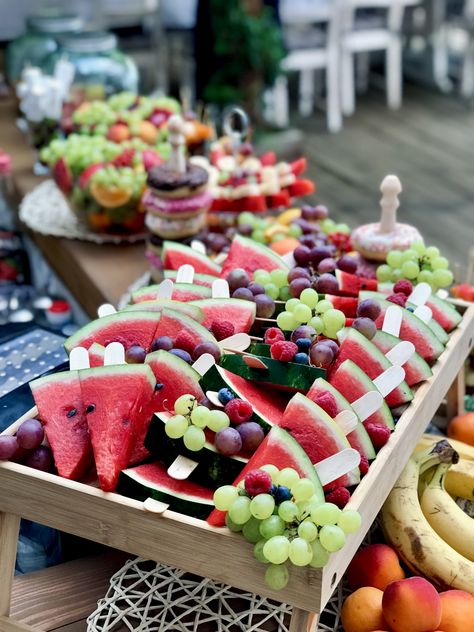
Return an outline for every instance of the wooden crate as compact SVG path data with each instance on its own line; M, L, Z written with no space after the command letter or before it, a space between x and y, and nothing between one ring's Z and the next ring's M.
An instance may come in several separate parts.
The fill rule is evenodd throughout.
M205 522L167 510L159 515L147 511L142 503L113 493L105 493L94 487L37 471L22 465L6 462L0 464L0 632L34 630L9 618L10 596L20 516L142 557L164 563L290 604L294 607L291 631L313 630L317 618L309 614L321 612L346 569L420 437L458 375L462 375L465 361L474 344L474 306L466 307L461 324L451 335L445 351L433 368L433 376L417 388L414 400L402 415L390 440L382 449L352 496L350 506L360 511L362 518L362 527L359 532L348 537L345 547L331 557L325 569L292 568L289 585L280 592L271 591L264 582L263 566L255 561L251 545L245 543L240 535L208 526ZM35 414L37 410L33 409L4 432L13 434L22 420ZM453 388L450 392L455 394L459 389Z

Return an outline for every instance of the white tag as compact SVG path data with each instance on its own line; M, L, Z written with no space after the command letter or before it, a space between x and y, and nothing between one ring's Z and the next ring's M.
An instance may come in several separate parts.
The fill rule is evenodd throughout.
M148 512L160 515L164 513L170 506L166 503L162 502L149 497L143 503L143 509Z
M408 302L416 306L424 305L430 296L432 292L431 287L428 283L422 282L417 284L408 298Z
M231 351L245 351L249 347L251 343L251 339L249 335L245 333L241 332L233 335L220 341L219 344L222 348Z
M377 391L369 391L351 404L352 408L361 421L363 421L368 418L382 406L383 398L381 394Z
M192 365L192 368L202 376L204 376L207 371L216 363L215 359L210 353L205 353L198 358Z
M170 279L165 279L159 284L156 295L156 299L161 299L168 300L172 298L174 287L174 282Z
M212 284L212 298L230 298L230 292L228 282L224 279L216 279Z
M121 343L117 342L113 342L108 344L105 348L104 355L104 366L118 365L125 364L125 351L124 347Z
M176 282L179 283L185 283L192 284L193 282L195 272L193 266L189 264L184 264L178 269L177 273Z
M432 311L428 306L424 305L420 305L415 309L414 314L416 316L425 323L429 323L429 322L432 318Z
M204 243L199 240L192 240L191 244L191 248L197 252L201 254L206 255L206 248L204 244Z
M167 471L168 475L173 478L177 480L186 480L198 465L198 462L192 460L188 458L181 455L178 455L171 465L169 467Z
M441 288L436 292L436 296L437 296L442 299L445 300L448 298L449 298L449 292L446 290Z
M393 365L403 366L413 355L415 351L415 346L409 341L401 341L385 354L386 357L391 363Z
M97 311L98 317L99 318L115 314L117 311L115 307L112 304L106 303L99 306Z
M334 417L334 420L340 428L345 435L349 434L357 427L358 419L355 413L349 410L343 410Z
M83 347L76 347L71 350L69 358L70 370L80 370L90 368L90 364L88 350Z
M351 448L347 448L325 459L314 465L320 481L323 486L344 475L356 468L360 463L360 453L356 450Z
M218 393L214 391L207 391L205 394L208 399L213 405L217 407L224 408L224 404L220 401L218 397Z
M399 337L400 329L401 326L403 313L400 307L396 305L391 305L393 306L388 307L385 314L382 329L383 332L388 333L396 337Z
M293 252L290 252L280 257L284 262L290 269L296 266L296 262L293 255Z
M243 357L243 361L247 366L251 368L264 370L268 370L267 366L262 360L255 356L251 355L244 355Z
M384 371L384 372L372 381L384 398L397 387L398 387L405 377L405 370L400 366L392 366Z

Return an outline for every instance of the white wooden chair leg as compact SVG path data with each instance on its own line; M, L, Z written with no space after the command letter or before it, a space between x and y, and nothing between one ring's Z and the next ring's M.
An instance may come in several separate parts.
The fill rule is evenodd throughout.
M299 111L302 116L309 116L312 114L314 107L314 70L310 69L304 69L300 71L299 80Z
M471 41L465 53L463 63L462 70L460 91L462 96L467 99L474 97L474 41Z
M352 52L344 51L341 57L341 76L342 84L341 88L342 94L342 111L344 115L349 116L353 114L355 109L354 62Z
M306 611L302 610L298 608L294 608L291 616L289 632L317 632L317 627L319 616Z
M401 108L402 98L402 83L403 79L402 74L402 63L401 58L402 52L400 39L396 36L387 49L386 56L386 80L387 102L389 108L395 110Z
M278 127L284 128L289 126L289 106L288 83L287 77L284 74L277 77L271 93L271 97L273 101L272 106L273 123Z
M20 517L14 514L0 513L0 617L8 617L10 609L12 586L15 567L17 546L20 524Z
M355 61L356 73L355 72L356 80L356 93L363 94L367 92L369 87L370 65L370 52L362 52L357 54Z
M338 58L336 57L333 62L328 65L326 72L326 93L327 125L330 132L335 133L341 130L343 122L341 108L341 101Z
M443 92L450 92L452 89L452 83L449 77L449 53L446 39L446 35L442 26L437 32L433 34L432 40L433 52L433 74L435 82Z

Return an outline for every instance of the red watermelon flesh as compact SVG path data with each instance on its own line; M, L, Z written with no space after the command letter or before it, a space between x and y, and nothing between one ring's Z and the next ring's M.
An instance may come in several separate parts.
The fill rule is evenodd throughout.
M376 387L363 370L350 360L345 360L331 376L330 380L330 384L346 398L351 404L369 391L377 391ZM364 421L385 425L391 429L394 429L394 422L388 406L384 400L380 409Z
M221 274L221 278L226 278L231 271L238 268L244 269L251 277L256 270L261 269L269 271L276 269L280 269L288 271L288 267L280 256L267 247L241 235L237 234L233 239L227 258L224 263Z
M168 269L177 270L184 264L188 264L192 265L196 273L208 274L219 277L221 270L220 266L213 261L208 256L202 254L190 247L176 242L168 241L164 241L163 244L162 256L164 264L164 268Z
M461 315L454 306L434 294L427 300L426 304L432 311L433 317L440 325L448 333L458 326L462 319Z
M212 288L212 284L216 277L212 275L205 274L199 273L195 273L194 275L192 284ZM165 279L170 279L176 283L177 279L178 271L176 270L164 270L163 274Z
M126 306L121 311L160 312L164 309L172 309L173 311L180 312L188 316L197 322L202 323L204 319L204 313L197 307L190 303L180 302L176 300L161 299L143 301Z
M377 280L359 277L356 275L345 272L341 270L336 270L336 275L339 285L339 291L340 295L357 297L360 291L366 290L371 291L377 291Z
M412 356L403 366L405 373L405 381L409 386L413 386L432 377L432 370L422 357L416 351ZM400 339L379 329L371 341L384 355L388 352L400 342Z
M212 294L211 289L201 285L179 283L174 286L171 300L174 302L186 302L211 297ZM160 283L136 290L132 295L132 302L135 304L139 304L142 302L146 302L158 300L165 300L159 298Z
M280 426L289 432L303 448L313 464L317 463L332 455L336 454L342 450L351 447L349 442L338 426L333 420L323 409L301 393L296 393L289 403ZM330 490L340 486L347 487L357 484L360 480L359 473L357 469L326 485L324 490Z
M149 366L136 364L99 367L80 371L82 398L86 411L88 425L100 487L104 491L115 491L120 472L128 466L136 440L142 433L143 426L149 423L148 415L149 403L154 391L156 381Z
M89 361L91 368L104 365L104 361L105 347L97 343L93 343L88 349Z
M337 370L342 363L347 359L351 360L364 371L369 378L373 380L386 370L392 366L390 362L380 350L373 343L357 330L353 328L346 328L337 334L342 341L335 360L330 369L331 373ZM385 399L389 407L394 408L410 401L413 399L413 393L404 380L400 385L388 394Z
M235 333L248 333L253 325L256 315L256 304L251 301L229 298L218 299L211 298L202 300L194 301L192 304L203 310L205 317L203 325L209 328L214 321L227 321L233 324L235 329Z
M309 458L296 440L292 438L290 434L278 426L274 426L267 435L264 440L254 454L250 459L234 483L236 485L251 471L259 468L267 464L272 464L281 469L288 467L294 468L303 477L308 478L312 481L315 488L315 493L324 503L324 495L323 490L315 469ZM214 510L210 515L207 520L210 525L221 527L225 525L225 512Z
M78 371L69 371L46 376L30 382L30 387L38 410L39 416L45 428L45 433L52 450L57 470L60 476L74 480L79 480L85 473L92 461L92 448L86 418L85 407L83 403L80 380Z
M325 294L324 298L332 303L334 309L342 311L347 318L355 318L357 310L358 304L358 299L355 297L344 297Z
M159 322L153 339L160 336L168 336L175 340L180 332L185 331L189 334L195 345L205 342L211 342L217 345L217 342L213 335L202 325L185 315L165 308L161 313L161 318Z

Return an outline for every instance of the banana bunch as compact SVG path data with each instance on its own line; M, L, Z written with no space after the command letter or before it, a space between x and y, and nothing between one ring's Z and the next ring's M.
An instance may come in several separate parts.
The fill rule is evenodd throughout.
M474 520L463 512L447 492L444 487L446 475L450 467L457 463L459 456L447 441L441 441L433 445L431 439L431 447L413 454L383 506L381 513L382 526L387 540L397 551L400 556L415 573L426 576L441 588L454 588L474 593ZM425 480L424 484L419 483L422 476Z

